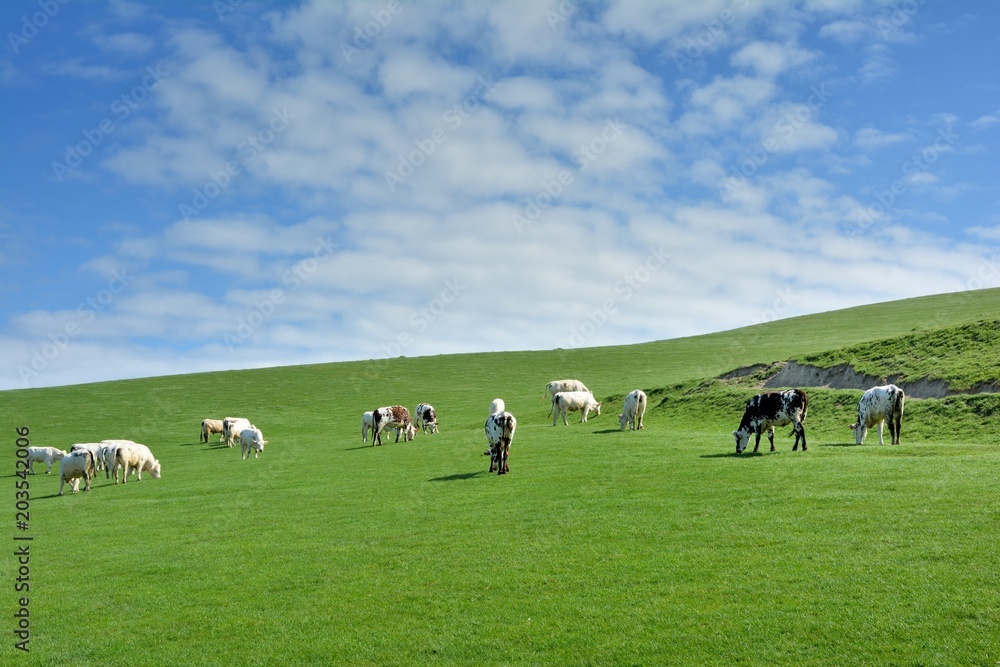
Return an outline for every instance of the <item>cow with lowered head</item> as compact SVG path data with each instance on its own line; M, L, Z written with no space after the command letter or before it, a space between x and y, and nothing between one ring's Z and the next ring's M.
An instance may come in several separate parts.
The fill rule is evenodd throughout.
M754 453L758 452L761 433L766 431L770 442L770 451L775 451L773 438L774 428L791 423L795 437L793 451L797 451L800 438L804 452L807 448L803 422L806 417L808 400L807 395L799 389L790 389L779 392L769 392L752 397L747 403L743 417L737 430L733 431L737 454L742 453L748 445L750 433L755 435Z

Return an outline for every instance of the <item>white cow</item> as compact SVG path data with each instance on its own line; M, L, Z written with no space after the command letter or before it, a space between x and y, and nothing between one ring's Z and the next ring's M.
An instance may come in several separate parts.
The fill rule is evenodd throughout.
M161 465L155 458L147 446L139 443L117 447L116 454L115 484L118 484L117 467L122 467L124 475L121 483L126 484L129 473L135 470L138 481L141 481L141 472L148 470L153 478L161 478Z
M120 439L109 439L101 441L101 456L106 474L106 479L110 479L111 475L115 475L116 479L118 467L117 458L117 450L121 447L130 447L136 445L135 441Z
M368 411L363 413L362 420L362 429L363 443L367 442L369 432L373 430L373 411Z
M489 470L490 474L496 469L498 476L509 472L508 460L510 448L516 427L516 420L513 415L508 412L499 412L490 415L487 419L485 425L485 433L490 445L490 451L491 461Z
M415 409L413 415L413 422L416 427L420 427L422 432L426 434L429 430L431 434L438 433L438 425L436 411L430 404L420 403Z
M629 425L631 430L639 430L643 429L643 418L647 403L647 396L642 390L636 389L628 394L625 398L624 403L623 413L618 415L620 423L621 430L625 430L626 426Z
M552 398L553 427L555 426L559 415L562 414L565 425L568 425L567 414L571 411L581 411L581 423L588 422L589 411L596 411L597 415L600 415L601 402L596 401L592 393L588 391L570 391L568 392L557 392Z
M60 486L58 495L63 495L63 485L70 481L73 493L77 493L79 489L79 479L83 478L85 482L85 491L90 491L90 481L96 472L93 452L87 449L77 449L61 459L60 466Z
M68 455L68 452L54 447L27 447L27 456L28 470L34 475L33 462L42 462L46 463L46 474L50 473L53 464Z
M230 417L226 417L223 421L223 437L226 442L228 447L233 447L234 443L238 439L243 430L250 428L255 428L248 419L244 418Z
M864 444L868 429L878 424L879 444L883 446L883 425L887 422L889 426L891 444L900 444L900 435L901 419L903 414L905 397L903 390L892 384L870 388L864 393L858 405L856 423L850 425L858 445Z
M96 470L104 470L103 449L100 443L79 443L72 445L70 452L83 450L92 452L94 459Z
M224 424L223 420L205 419L201 423L201 431L200 442L208 443L210 434L219 433L220 437L219 443L223 441L224 435Z
M550 399L554 397L556 393L578 391L587 392L591 391L579 380L567 379L569 380L562 380L552 381L547 384L546 389ZM551 414L551 406L550 408L550 416Z
M495 398L491 403L489 410L489 414L494 414L505 411L505 401L501 398Z
M263 437L259 428L250 428L242 431L240 435L241 445L241 459L247 459L252 451L256 460L259 453L262 453L267 442Z

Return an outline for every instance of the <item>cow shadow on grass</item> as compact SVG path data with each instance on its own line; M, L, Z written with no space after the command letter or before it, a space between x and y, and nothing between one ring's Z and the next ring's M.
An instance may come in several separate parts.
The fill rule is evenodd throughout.
M824 447L859 447L863 446L856 443L850 442L846 442L842 443L824 443L817 446Z
M471 479L486 474L490 474L480 469L479 471L468 473L461 473L440 477L432 478L427 481L436 482L457 481Z
M598 434L607 434L618 433L622 432L621 429L604 429L602 430L593 431L593 434L597 435Z
M765 456L765 452L746 452L739 454L735 452L726 452L728 453L705 454L699 457L705 459L728 458L744 458L761 457Z

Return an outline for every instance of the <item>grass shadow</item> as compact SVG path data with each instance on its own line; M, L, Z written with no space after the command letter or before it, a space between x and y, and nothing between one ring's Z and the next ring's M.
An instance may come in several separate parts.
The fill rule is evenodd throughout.
M700 458L706 459L723 458L741 458L760 457L765 456L765 452L746 452L739 454L735 452L728 452L726 453L708 454L700 455Z
M859 445L855 443L846 442L844 443L824 443L817 446L824 447L860 447L865 445Z
M591 433L596 434L605 434L618 433L622 432L621 429L603 429L605 430L594 431Z

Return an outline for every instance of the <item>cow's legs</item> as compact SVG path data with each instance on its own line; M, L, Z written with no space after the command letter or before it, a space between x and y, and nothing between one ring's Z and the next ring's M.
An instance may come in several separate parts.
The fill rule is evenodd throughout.
M883 431L884 421L879 421L878 426L879 443L880 445L884 445L883 435Z
M755 446L752 453L757 453L759 449L759 444L760 442L761 432L759 428L755 430Z
M892 444L900 444L901 416L900 412L897 411L892 417L890 423L890 429L893 423L895 424L894 440Z
M773 452L775 451L774 438L774 428L772 427L768 429L768 437L770 445L770 451Z
M798 447L800 436L802 443L802 451L806 451L807 447L804 427L801 422L796 422L793 427L795 435L795 442L793 446L793 451L796 451Z

